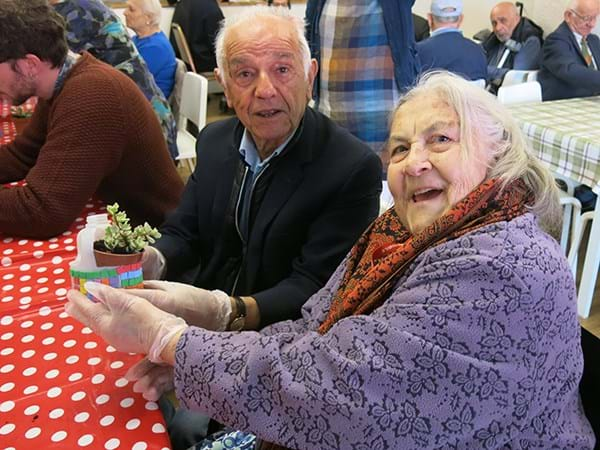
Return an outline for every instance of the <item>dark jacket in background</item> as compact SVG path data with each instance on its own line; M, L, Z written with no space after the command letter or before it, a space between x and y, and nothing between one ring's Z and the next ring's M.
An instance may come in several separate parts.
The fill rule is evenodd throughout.
M381 184L381 164L377 155L367 146L322 114L308 108L295 135L281 154L275 157L257 179L251 202L249 231L243 240L238 232L236 209L245 166L238 151L244 128L236 117L208 125L198 135L196 168L189 180L180 205L161 228L162 237L155 245L167 259L167 279L181 279L206 289L220 289L231 295L252 295L260 308L261 328L273 322L300 317L300 309L309 297L322 287L357 239L378 213Z
M412 14L413 23L415 35L415 41L418 42L428 38L430 35L430 28L428 23L426 19L422 17L415 14Z
M552 100L600 95L600 71L593 68L588 67L581 53L580 47L567 23L563 22L554 32L547 36L543 49L543 57L540 71L537 79L541 83L543 100ZM600 64L600 40L598 36L592 33L587 37L587 42L596 64Z
M220 8L216 0L181 0L176 4L172 22L180 25L185 36L193 58L195 67L197 71L202 72L212 71L216 66L216 60L214 48L214 39L219 27L219 23L224 17ZM172 45L175 50L177 57L180 57L174 37L171 35L170 40Z

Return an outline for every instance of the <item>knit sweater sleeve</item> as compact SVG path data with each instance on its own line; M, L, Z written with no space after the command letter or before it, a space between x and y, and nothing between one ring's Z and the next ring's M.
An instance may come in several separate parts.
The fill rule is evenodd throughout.
M119 82L87 73L67 77L63 88L49 104L41 106L28 130L0 155L0 181L13 181L25 176L26 185L0 190L0 232L27 237L48 237L64 231L78 215L87 201L96 191L102 180L116 168L127 140L126 119L121 102L126 98Z

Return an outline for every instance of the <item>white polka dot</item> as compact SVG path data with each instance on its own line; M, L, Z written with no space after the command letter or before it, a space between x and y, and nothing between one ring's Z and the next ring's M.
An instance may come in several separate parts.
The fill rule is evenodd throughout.
M9 248L9 249L4 250L3 253L5 255L9 255L15 252L14 251L14 250Z
M12 290L14 287L15 286L11 284L7 284L1 287L2 291L6 292Z
M49 413L49 417L53 419L57 419L63 416L64 414L64 410L60 408L56 408Z
M91 379L92 384L100 384L105 380L105 376L102 374L95 374Z
M14 371L15 366L12 364L6 364L0 368L0 373L10 373L13 369Z
M52 263L52 264L56 265L61 264L63 260L62 257L58 256L54 256L51 261Z
M46 372L45 377L45 378L49 379L53 379L57 377L59 374L60 373L58 369L53 369Z
M33 439L39 436L41 432L41 429L38 427L34 427L30 429L25 433L25 437L28 439Z
M31 291L32 289L32 287L28 286L26 286L21 288L18 290L22 293L27 293Z
M132 398L125 398L120 402L120 406L123 408L127 408L134 404L134 399Z
M7 347L0 350L0 355L5 356L12 354L14 351L15 350L11 347Z
M146 450L148 446L147 447L147 443L139 441L140 442L136 442L132 447L132 450Z
M11 258L7 257L3 257L0 261L0 263L3 267L7 267L11 265L12 263L12 262Z
M51 322L46 322L39 327L43 330L48 330L50 329L55 325Z
M16 428L14 424L10 423L7 423L1 427L0 428L0 435L5 435L9 434Z
M19 266L19 270L24 271L29 271L31 268L32 267L28 264L23 264Z
M113 347L109 345L106 347L106 351L109 353L113 353L116 352L116 349Z
M41 250L37 250L33 252L33 254L34 258L39 259L43 257L44 256L44 252Z
M115 420L114 416L110 415L109 415L102 417L100 420L100 424L105 427L111 425L114 421Z
M90 365L93 366L97 365L101 362L101 358L95 357L91 358L89 358L87 362L89 366Z
M21 298L20 297L19 303L23 305L27 305L31 303L32 301L32 297L26 296Z
M48 316L51 312L51 308L47 306L44 306L40 308L39 313L40 316Z
M66 333L71 332L73 329L74 328L73 325L66 325L61 328L61 332Z
M76 372L72 374L68 377L68 380L74 382L72 381L77 381L83 378L83 375L81 374L82 373Z
M88 327L84 327L83 329L82 327L81 333L84 334L91 334L92 332L92 330Z
M42 294L47 292L50 290L46 287L43 287L39 289L38 288L37 293Z
M31 276L29 275L22 275L19 279L20 281L25 282L29 281L31 278Z
M64 242L65 244L69 244L73 242L73 238L67 238L69 239L65 239ZM71 231L67 231L62 234L64 235L69 235L73 233Z
M86 393L82 391L78 391L71 396L71 399L74 401L79 401L86 397Z
M77 342L75 340L71 339L66 341L65 341L63 345L66 348L70 348L76 345Z
M165 432L165 428L163 424L157 423L155 423L152 427L152 431L155 433L163 433Z
M24 414L27 415L33 415L39 412L40 408L38 405L31 405L24 410Z
M6 303L11 301L15 298L12 296L6 296L2 297L1 301L4 303Z
M52 352L45 354L43 357L44 360L49 361L55 359L57 356L57 354L53 352Z
M109 450L113 450L117 448L120 444L120 440L116 438L112 438L105 443L105 449Z
M37 368L33 367L28 367L30 368L27 368L22 372L24 376L30 376L36 373L37 372Z
M114 369L118 369L124 366L124 362L122 361L113 361L110 365L111 368Z
M4 238L2 242L4 243L8 243L13 242L14 239L11 237L6 237L8 238Z
M157 410L159 407L157 403L152 401L148 401L145 405L145 409L151 411Z
M27 387L23 390L23 392L24 394L29 395L38 391L39 390L38 386L34 385L32 385Z
M100 405L103 404L107 403L110 399L109 395L103 394L99 396L95 399L96 403Z
M59 245L55 243L48 245L48 248L51 249L55 249L59 248Z
M9 280L13 278L14 278L14 274L9 273L2 276L3 281L4 280Z
M55 338L53 337L48 337L42 340L42 342L43 345L50 345L54 343L55 342Z
M72 251L76 250L76 246L68 245L64 247L66 251Z
M66 358L65 362L68 364L74 364L78 362L79 361L79 357L75 355L72 355L67 358Z
M23 352L21 356L26 359L30 358L35 355L36 352L35 351L30 349Z
M41 277L37 279L37 282L41 284L45 283L49 280L48 279L47 277Z
M97 343L92 341L91 341L84 343L84 348L87 349L93 349L97 347Z
M33 325L33 321L32 321L28 320L30 321L25 321L21 323L21 328L29 328Z
M130 420L129 420L126 425L126 429L130 430L134 430L138 428L140 426L141 422L139 419L135 418Z
M67 289L63 288L62 288L55 290L55 295L60 296L58 297L65 296L67 293Z
M48 271L46 267L40 267L36 269L36 272L41 273Z
M2 403L0 403L0 412L4 412L5 413L11 411L13 408L14 410L15 405L14 401L9 400Z
M28 241L27 239L23 239L18 241L18 245L21 246L25 245L29 242Z
M62 278L61 278L54 280L54 284L58 285L60 284L64 284L66 280Z
M9 340L13 338L14 337L14 333L10 332L9 332L2 334L0 337L1 340Z
M59 318L64 319L69 317L69 315L65 312L64 311L62 312L58 315Z
M54 387L50 389L47 394L48 397L53 398L57 397L62 393L62 389L58 387Z
M77 442L79 446L84 447L89 445L93 442L94 438L93 435L87 434L80 437Z
M90 415L86 412L80 412L82 413L78 413L74 418L75 422L80 423L82 423L88 420Z
M53 274L57 274L56 275L60 274L64 272L64 268L57 268L53 270Z
M115 381L115 386L118 387L123 387L127 385L128 383L128 381L124 378L119 378L119 379Z
M5 325L3 326L9 325L13 323L13 317L8 315L7 316L3 316L0 320L0 325Z
M32 342L35 338L33 335L26 335L22 337L21 342L26 343Z
M52 435L51 440L54 442L59 442L63 440L67 437L67 433L64 431L58 431Z

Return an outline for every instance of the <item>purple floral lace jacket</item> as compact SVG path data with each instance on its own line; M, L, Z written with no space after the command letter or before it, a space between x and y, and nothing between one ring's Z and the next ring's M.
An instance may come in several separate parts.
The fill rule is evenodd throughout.
M177 345L175 374L176 394L184 407L204 413L229 426L255 433L259 438L293 448L376 450L381 449L592 449L595 438L579 401L578 386L583 366L573 278L557 243L538 228L534 215L527 214L511 221L490 225L424 252L403 276L385 303L368 316L354 316L338 321L324 336L315 332L325 316L346 266L342 263L326 285L304 305L302 319L277 323L259 332L222 333L189 327Z

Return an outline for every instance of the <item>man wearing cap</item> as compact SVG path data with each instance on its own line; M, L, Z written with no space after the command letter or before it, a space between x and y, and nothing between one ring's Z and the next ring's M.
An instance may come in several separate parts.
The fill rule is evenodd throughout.
M416 44L423 72L435 69L444 69L458 74L470 80L486 79L486 61L484 51L479 45L463 36L460 27L463 19L462 8L463 10L462 0L432 0L428 21L432 32L429 38Z
M510 2L501 2L494 6L490 14L490 19L493 32L486 38L482 44L487 56L488 72L488 81L496 88L501 84L505 74L510 70L538 70L540 61L543 30L539 26L529 19L520 16L516 6Z

